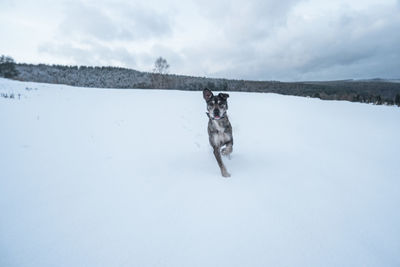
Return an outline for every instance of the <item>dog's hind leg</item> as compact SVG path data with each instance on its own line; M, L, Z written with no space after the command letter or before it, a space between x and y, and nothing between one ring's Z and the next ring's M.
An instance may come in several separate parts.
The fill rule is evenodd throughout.
M222 176L225 177L230 177L230 175L226 169L226 168L222 160L220 152L218 147L214 146L216 147L213 147L213 152L214 154L221 171Z

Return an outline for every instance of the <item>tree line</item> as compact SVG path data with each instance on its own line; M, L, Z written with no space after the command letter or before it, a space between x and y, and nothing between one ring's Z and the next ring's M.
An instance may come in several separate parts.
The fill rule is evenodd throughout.
M0 76L25 81L64 84L75 86L105 88L121 88L128 89L132 88L151 89L173 89L193 91L199 91L207 87L212 90L220 91L262 92L318 98L324 100L344 100L354 102L394 105L400 106L400 83L389 82L379 79L367 81L353 81L299 82L257 81L222 79L168 74L169 65L167 61L161 57L156 60L153 72L142 72L131 69L115 67L70 66L38 64L17 64L11 57L0 56Z

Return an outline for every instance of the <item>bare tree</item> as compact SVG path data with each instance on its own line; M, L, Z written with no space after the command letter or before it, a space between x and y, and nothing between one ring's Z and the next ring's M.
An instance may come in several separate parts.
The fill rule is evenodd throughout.
M167 76L170 65L168 64L167 60L161 57L158 57L154 63L154 65L152 77L152 83L154 88L165 88L166 85L168 81L168 76Z
M170 66L167 61L167 60L161 57L158 57L155 62L154 65L153 73L162 74L160 75L167 74L168 72L168 70Z

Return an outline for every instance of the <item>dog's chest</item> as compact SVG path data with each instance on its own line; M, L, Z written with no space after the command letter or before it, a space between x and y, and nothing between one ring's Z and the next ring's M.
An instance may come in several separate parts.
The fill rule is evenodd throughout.
M212 125L214 129L213 133L212 134L213 143L218 146L220 146L224 144L229 141L230 137L226 132L225 134L225 128L222 126L216 121L212 121Z

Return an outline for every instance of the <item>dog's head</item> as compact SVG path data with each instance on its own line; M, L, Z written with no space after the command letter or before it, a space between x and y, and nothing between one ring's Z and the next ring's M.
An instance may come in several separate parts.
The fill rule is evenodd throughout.
M207 88L203 90L203 96L207 104L207 111L211 119L215 119L217 120L223 118L226 114L226 112L228 108L227 99L229 95L225 93L219 93L218 95L214 96L214 94Z

